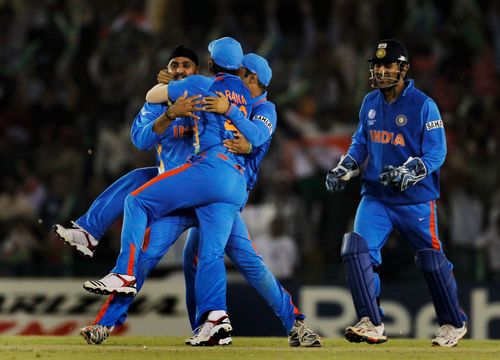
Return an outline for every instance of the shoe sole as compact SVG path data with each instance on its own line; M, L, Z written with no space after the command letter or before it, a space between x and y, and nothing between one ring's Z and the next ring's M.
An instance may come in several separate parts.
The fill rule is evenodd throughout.
M232 344L232 340L231 336L226 337L228 338L219 339L218 344L218 345L223 346L224 346Z
M83 285L83 288L88 291L99 295L103 295L105 296L114 294L117 295L129 297L133 297L133 296L137 295L137 291L135 289L125 288L117 288L112 290L94 285L89 282L85 282Z
M77 250L78 253L86 257L88 257L92 258L93 256L93 252L89 249L87 247L77 244L75 244L68 240L62 235L58 232L59 230L59 225L53 225L52 230L58 237L61 240L67 245Z
M300 344L301 347L322 347L322 342L319 340L314 341L313 343L309 344Z
M456 347L457 345L459 340L463 338L467 333L467 328L464 333L459 337L457 338L455 343L451 345L443 345L441 344L437 341L433 340L431 343L431 347L449 347L447 348Z
M379 339L372 337L358 334L353 331L349 329L345 331L345 338L350 342L358 343L365 342L372 345L375 344L379 344L383 343L387 341L387 338L383 339Z

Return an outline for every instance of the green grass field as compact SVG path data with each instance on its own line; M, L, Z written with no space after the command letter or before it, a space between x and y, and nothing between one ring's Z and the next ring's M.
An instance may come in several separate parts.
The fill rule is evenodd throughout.
M233 344L229 346L200 348L183 345L184 338L170 337L144 337L120 336L109 338L105 344L96 346L87 345L80 337L47 337L39 336L23 337L0 337L0 360L44 359L51 360L84 360L104 359L108 360L149 359L214 359L218 360L267 359L279 360L284 359L354 359L386 360L395 359L401 360L412 359L438 359L443 360L466 359L500 359L500 341L462 340L456 348L431 348L429 340L394 339L380 345L352 344L342 339L325 339L323 348L292 348L288 347L286 338L255 338L239 337L233 338Z

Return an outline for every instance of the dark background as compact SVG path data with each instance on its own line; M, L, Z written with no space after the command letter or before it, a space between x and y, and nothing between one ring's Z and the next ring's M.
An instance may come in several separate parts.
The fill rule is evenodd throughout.
M0 3L0 276L76 276L105 275L111 267L119 250L120 222L107 232L92 261L80 258L64 246L50 231L51 225L77 219L105 187L132 168L153 164L154 154L133 150L129 137L130 124L143 103L146 91L155 83L157 71L166 66L166 58L176 44L182 43L199 51L202 73L206 73L207 45L212 39L230 35L241 42L245 52L255 52L267 57L274 72L268 98L277 104L278 128L271 149L262 166L259 183L250 200L247 211L269 211L273 219L282 220L282 234L295 244L298 255L293 276L284 276L300 284L343 282L339 254L342 235L351 228L359 197L359 179L354 180L343 194L329 195L324 188L325 172L336 164L357 125L357 113L364 95L369 91L367 58L373 45L382 38L398 38L408 46L411 62L410 76L418 87L435 99L441 111L448 137L448 156L441 173L442 196L438 203L440 239L454 265L458 282L474 284L500 282L500 209L499 148L500 1L457 1L260 1L256 0L182 1L13 0ZM418 277L412 254L404 240L395 233L383 251L382 277L386 283L408 282ZM248 225L253 237L272 237L267 224L248 218ZM156 275L180 267L178 259L165 260Z

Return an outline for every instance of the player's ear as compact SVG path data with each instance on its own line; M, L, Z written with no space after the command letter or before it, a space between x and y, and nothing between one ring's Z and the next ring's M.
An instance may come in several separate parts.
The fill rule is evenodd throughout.
M404 63L402 69L402 74L401 74L403 78L405 78L409 70L410 66L408 63Z
M259 80L258 82L258 78L256 74L250 73L250 82L253 83L258 84Z
M209 58L208 63L208 68L211 74L212 72L213 74L213 67L214 63L212 58Z

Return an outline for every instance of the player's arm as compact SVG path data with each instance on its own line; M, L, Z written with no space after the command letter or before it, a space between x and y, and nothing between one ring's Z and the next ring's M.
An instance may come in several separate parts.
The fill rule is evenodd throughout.
M390 165L384 166L384 172L379 176L383 185L391 185L402 192L409 187L414 185L425 178L429 174L440 168L444 162L446 155L446 139L442 119L436 104L430 98L422 105L421 116L423 129L422 146L422 155L419 157L409 157L403 165L396 167Z
M150 103L166 103L168 100L168 84L157 84L147 92L146 97L146 101Z
M241 132L239 132L237 128L233 131L234 139L225 139L223 142L224 146L228 149L229 152L237 154L246 155L251 153L253 148L252 145ZM215 97L207 97L204 99L209 99L208 104L206 103L205 110L210 109L207 111L223 114L226 112L230 105L226 97L224 96L219 96Z
M167 129L174 119L181 117L189 117L198 118L193 112L198 110L197 105L201 103L200 96L187 97L187 92L179 98L163 112L163 105L146 103L134 120L131 130L131 138L134 145L141 150L149 150L154 144L158 142L160 137Z
M152 148L155 143L159 140L160 136L152 130L156 119L164 114L163 106L156 104L145 103L140 111L135 118L131 128L131 139L134 146L141 150L148 150Z
M173 102L183 95L187 91L189 97L200 94L205 96L214 79L199 75L192 75L181 80L171 81L167 84L158 84L148 91L146 97L146 101L153 103L164 103L169 101Z
M423 127L422 154L421 158L427 170L427 174L429 174L440 168L443 164L447 153L445 132L443 122L439 111L436 104L433 100L429 99L424 103L422 110Z
M274 106L263 107L259 107L258 112L252 113L250 121L240 109L235 105L230 103L227 99L221 92L217 92L217 96L213 96L205 97L205 111L222 114L231 121L234 126L238 129L253 147L259 146L269 139L273 132L275 127L277 118Z
M166 130L173 120L179 117L191 117L198 120L198 116L193 112L202 110L202 108L196 106L202 104L201 95L194 95L190 97L187 97L187 91L185 91L183 95L176 100L173 104L168 107L166 111L157 118L154 123L152 129L156 134L160 135Z

